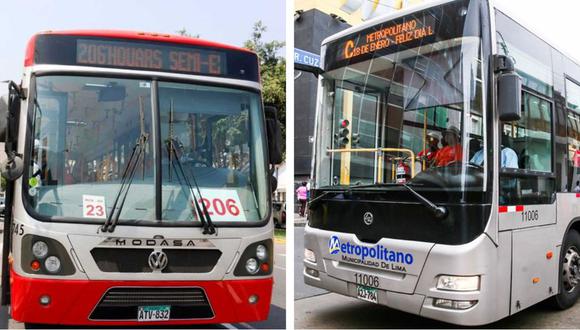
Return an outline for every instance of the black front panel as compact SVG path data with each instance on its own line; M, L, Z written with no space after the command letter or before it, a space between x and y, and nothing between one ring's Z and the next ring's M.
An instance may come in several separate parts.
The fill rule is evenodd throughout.
M135 273L144 272L148 273L152 272L147 259L154 250L143 248L94 248L90 252L100 270L104 272ZM167 266L161 271L164 273L207 273L212 271L221 256L221 251L214 249L165 249L161 250L167 255Z
M144 288L128 287L126 288L112 288L105 294L97 306L90 315L90 320L136 320L138 316L138 311L140 306L170 306L170 320L189 319L206 319L213 318L214 315L207 297L204 291L200 288L183 288L179 287L165 288Z
M152 272L152 269L148 265L148 257L153 251L153 249L132 249L124 248L126 249L110 248L95 248L91 250L91 254L96 262L99 269L104 272L138 273L143 272Z
M206 273L211 272L222 254L219 250L197 250L175 249L166 249L162 250L167 254L169 262L166 268L161 272L166 273Z
M376 243L382 238L388 238L456 245L468 243L483 233L491 208L490 204L454 204L438 203L438 205L447 208L449 214L443 219L437 219L426 207L415 201L386 200L385 193L357 195L353 194L341 194L325 199L311 208L309 225L314 228L338 232L355 234L359 240L369 243ZM366 212L373 213L373 222L369 225L365 224L363 217Z
M258 62L255 54L241 50L223 49L211 47L142 40L119 39L82 36L50 35L38 35L36 39L34 63L39 64L51 64L74 65L158 71L213 76L247 80L259 82Z

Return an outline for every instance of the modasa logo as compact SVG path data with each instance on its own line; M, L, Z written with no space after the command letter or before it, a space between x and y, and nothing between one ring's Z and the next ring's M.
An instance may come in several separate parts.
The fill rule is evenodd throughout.
M349 255L358 257L364 262L366 258L378 259L383 261L401 263L409 265L413 264L414 258L412 254L389 249L382 245L377 245L372 247L356 245L349 242L341 243L339 238L335 235L329 239L329 253L332 255L341 253L345 255Z

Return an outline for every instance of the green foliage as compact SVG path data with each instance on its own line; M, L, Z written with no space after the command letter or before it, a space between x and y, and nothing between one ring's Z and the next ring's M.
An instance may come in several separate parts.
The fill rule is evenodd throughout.
M188 32L185 28L181 28L183 29L176 31L177 34L181 36L189 37L194 38L198 38L201 36L198 34L192 35L192 34Z
M260 69L263 91L262 96L265 104L272 105L276 107L278 111L278 118L281 124L282 138L281 145L284 159L285 157L286 125L286 82L285 69L286 65L284 57L278 56L278 52L285 46L284 42L275 40L267 42L263 41L263 33L267 31L267 27L260 21L254 23L251 38L244 43L244 47L253 51L258 55L260 63ZM216 124L216 129L213 133L214 137L214 141L220 141L222 149L226 148L231 148L236 145L241 138L241 133L245 128L246 118L241 116L236 118L228 118L219 120ZM199 38L199 35L191 35L184 27L180 30L176 31L179 35L197 38ZM226 146L226 141L234 145Z
M284 42L275 40L267 42L263 41L263 34L267 29L260 20L254 24L251 40L244 42L244 47L257 53L260 61L264 103L274 105L278 110L278 118L281 124L282 134L282 148L283 156L285 159L286 123L286 79L285 70L286 64L284 58L276 54L285 46Z

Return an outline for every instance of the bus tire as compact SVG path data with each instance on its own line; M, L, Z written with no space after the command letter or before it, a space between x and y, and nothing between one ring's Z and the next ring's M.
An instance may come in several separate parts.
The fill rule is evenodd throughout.
M572 229L567 234L564 241L561 252L559 269L560 271L559 278L560 292L551 298L551 305L558 309L564 310L574 305L580 296L580 235L577 231Z

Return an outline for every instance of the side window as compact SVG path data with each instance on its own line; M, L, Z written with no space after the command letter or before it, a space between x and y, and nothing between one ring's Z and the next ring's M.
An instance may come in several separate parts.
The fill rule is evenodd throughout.
M568 111L567 118L568 146L568 183L569 191L580 192L580 116L572 111Z
M516 71L521 78L523 85L539 93L552 97L553 85L552 61L551 50L550 46L539 38L505 15L501 11L496 11L496 36L498 52L503 55L509 56L514 60Z
M518 122L502 123L502 131L500 168L500 204L504 205L533 204L546 204L551 202L555 179L551 176L553 159L552 148L552 106L550 102L544 99L523 91L522 104L522 117Z
M580 192L580 114L577 112L580 112L580 86L568 79L566 79L566 92L567 118L568 151L568 190L574 192Z
M566 104L569 109L577 111L580 111L580 86L574 82L569 79L566 79Z

